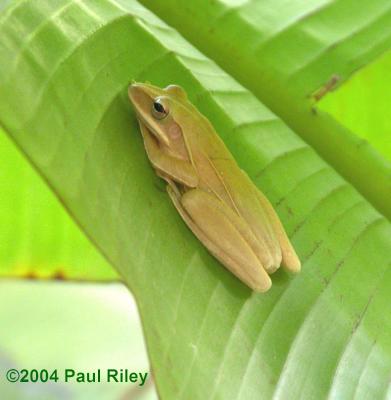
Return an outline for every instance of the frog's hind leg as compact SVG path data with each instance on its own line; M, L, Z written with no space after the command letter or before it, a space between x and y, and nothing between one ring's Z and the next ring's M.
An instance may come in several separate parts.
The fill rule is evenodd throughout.
M264 196L262 192L257 191L258 198L261 205L266 211L270 222L272 225L279 242L281 248L282 254L282 266L286 269L290 271L295 273L299 272L301 268L301 264L299 259L291 243L279 218L276 212L270 203L268 199Z
M232 209L212 195L200 189L192 189L181 196L173 181L168 183L167 190L176 208L190 229L215 257L221 261L232 273L254 290L261 292L267 291L271 285L271 280L262 265L253 248L256 244L256 240L251 231L246 224Z

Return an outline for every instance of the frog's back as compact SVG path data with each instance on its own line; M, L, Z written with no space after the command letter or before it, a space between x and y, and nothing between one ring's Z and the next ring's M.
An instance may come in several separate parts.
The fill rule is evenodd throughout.
M268 249L269 256L267 260L265 267L269 272L274 272L280 265L282 257L280 245L274 231L268 214L259 199L259 192L257 188L247 175L238 165L233 157L220 138L213 131L197 150L193 153L195 166L198 170L199 182L199 188L212 192L241 218L253 233L263 247Z

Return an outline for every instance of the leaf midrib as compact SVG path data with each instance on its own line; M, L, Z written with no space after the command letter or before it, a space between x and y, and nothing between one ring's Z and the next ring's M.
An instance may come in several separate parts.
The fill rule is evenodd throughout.
M391 216L391 205L388 199L391 197L391 164L386 160L366 141L357 136L326 113L320 110L313 104L308 96L300 93L292 84L289 88L280 75L267 66L267 61L261 66L253 62L253 57L241 48L235 48L236 57L241 59L240 63L232 62L232 57L224 52L225 47L219 36L210 34L210 40L206 40L202 32L195 32L194 27L177 20L177 15L170 15L170 8L161 8L157 5L152 6L148 0L139 0L143 4L162 19L180 32L186 39L207 56L215 61L219 66L256 96L279 117L309 145L345 179L357 189L378 211L390 220Z

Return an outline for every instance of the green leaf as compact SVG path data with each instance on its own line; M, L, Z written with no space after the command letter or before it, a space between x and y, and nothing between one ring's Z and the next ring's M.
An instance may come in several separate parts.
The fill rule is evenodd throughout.
M389 104L391 104L391 93L388 89L391 85L391 77L389 73L391 69L391 52L387 52L384 56L355 75L335 93L331 94L321 101L319 105L323 110L327 111L361 137L367 140L386 158L391 162L391 142L390 138L391 124L389 116Z
M391 369L390 312L391 276L389 266L391 229L388 221L339 174L339 158L331 155L327 164L318 154L328 154L330 147L311 147L255 97L161 21L134 1L35 2L13 3L0 18L0 58L10 60L0 66L0 122L50 183L82 227L123 276L137 299L159 395L163 399L268 399L369 398L386 397ZM240 164L274 204L303 263L303 272L294 278L281 271L273 275L273 288L265 295L254 294L220 265L194 237L177 214L147 160L133 112L127 99L127 86L131 80L148 81L161 86L174 82L183 86L196 106L209 118ZM219 57L220 63L248 66L249 81L260 79L258 71L249 59L232 52L230 60ZM280 85L274 95L286 107L304 107ZM338 138L341 126L322 117L313 117L310 127L324 126ZM241 39L244 50L255 44L249 36L232 40L237 45ZM205 30L212 21L205 5L202 21ZM384 175L375 163L368 176L372 178ZM298 117L300 127L308 122L303 111ZM189 2L179 8L190 11L194 2ZM253 92L258 94L263 86L254 83ZM381 179L371 182L371 188L381 184ZM191 24L196 27L196 17L193 13Z
M113 269L96 250L75 224L49 189L16 148L7 136L0 129L0 155L2 162L5 167L0 170L0 226L0 277L12 278L17 277L23 278L89 280L117 280L118 276Z
M322 0L271 0L263 1L231 0L219 2L200 0L190 2L184 7L179 0L168 0L163 2L151 0L140 0L165 20L258 97L261 101L278 115L346 179L352 184L383 214L391 219L391 207L389 199L391 195L391 166L369 146L316 107L311 96L345 80L355 71L391 47L391 8L388 0L342 0L338 1Z

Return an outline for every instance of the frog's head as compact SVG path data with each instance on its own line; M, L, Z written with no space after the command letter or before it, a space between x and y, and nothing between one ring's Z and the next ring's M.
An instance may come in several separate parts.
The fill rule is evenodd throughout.
M130 85L128 90L129 98L136 111L139 122L146 129L162 144L170 148L175 148L178 142L184 142L182 126L178 121L178 115L184 116L187 112L191 116L191 112L186 105L187 101L187 96L184 90L178 85L170 85L163 89L146 83L134 83Z

